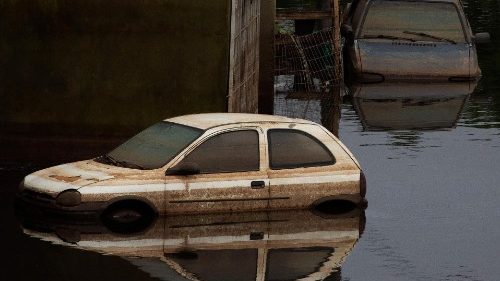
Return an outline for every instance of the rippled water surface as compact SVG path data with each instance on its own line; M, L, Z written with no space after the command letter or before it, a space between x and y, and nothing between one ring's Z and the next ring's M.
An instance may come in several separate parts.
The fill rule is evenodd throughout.
M343 120L341 124L341 136L362 163L369 182L368 196L370 203L367 213L367 224L365 234L343 268L343 277L353 280L368 280L376 276L375 280L497 280L500 270L495 261L499 248L496 241L500 238L500 215L497 164L500 159L500 130L493 128L478 128L471 125L465 113L455 128L428 131L400 130L385 132L365 132L351 106L345 106ZM465 106L465 112L472 106L470 100Z

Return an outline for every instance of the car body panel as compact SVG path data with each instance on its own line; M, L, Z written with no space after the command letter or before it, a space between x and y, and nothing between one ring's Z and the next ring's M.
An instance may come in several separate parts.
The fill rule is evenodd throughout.
M215 127L222 127L234 124L247 124L252 123L256 124L273 123L301 123L314 124L314 122L302 119L290 118L282 116L261 114L248 114L242 113L232 114L210 113L206 113L202 114L197 114L187 115L166 119L164 121L176 123L198 128L206 130Z
M181 191L171 191L167 185L166 196L167 213L176 213L180 212L185 213L212 212L250 210L262 210L268 208L269 194L269 181L265 172L256 171L258 172L233 173L219 174L210 174L186 176L185 183L186 188ZM255 189L251 188L252 181L264 181L266 188Z
M356 46L358 50L358 55L357 59L361 69L357 70L362 73L370 73L383 74L385 81L394 80L399 80L407 78L430 80L440 76L446 76L442 79L447 80L451 77L469 77L471 64L470 55L471 48L469 44L459 43L455 45L449 43L433 42L415 42L393 41L374 39L358 39Z
M82 195L82 201L93 202L106 202L105 207L119 200L132 199L140 199L145 201L154 208L158 213L165 213L165 185L174 186L180 189L184 189L184 180L173 178L165 179L164 173L158 170L152 170L126 175L122 175L111 180L83 187L79 191Z
M65 164L52 167L38 171L27 176L24 181L24 187L34 191L47 192L47 193L55 196L60 192L69 189L78 189L84 186L111 179L122 174L126 170L110 166L100 164L90 160L91 161L81 161L73 163Z
M184 181L184 190L178 190L167 185L165 192L167 213L175 213L218 212L226 210L236 211L241 210L262 210L268 208L269 194L269 182L265 168L265 164L267 160L265 151L266 147L262 129L256 123L248 123L240 126L226 125L207 130L193 145L191 145L176 158L169 166L172 167L178 164L191 152L208 139L219 134L241 130L249 130L256 131L259 135L259 171L254 171L230 173L200 174L177 177ZM252 188L252 182L256 181L264 181L264 187L260 188ZM166 176L167 180L172 176Z
M335 157L335 164L326 166L274 170L270 168L268 172L271 188L271 198L283 198L279 200L271 200L270 205L271 209L292 208L302 208L310 206L322 198L329 196L333 194L340 195L359 194L360 170L356 163L352 161L351 157L343 148L339 146L335 138L324 131L318 126L298 125L293 128L307 133L317 138Z

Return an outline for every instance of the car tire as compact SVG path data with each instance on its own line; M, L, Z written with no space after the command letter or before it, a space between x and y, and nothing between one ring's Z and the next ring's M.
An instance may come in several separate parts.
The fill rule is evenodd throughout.
M148 228L156 219L156 213L146 204L139 201L123 201L112 204L104 210L101 216L101 219L105 226L112 232L128 234L141 232Z
M327 215L332 215L336 216L350 213L354 210L358 209L358 206L353 202L346 200L339 200L333 199L335 200L331 200L325 201L314 206L314 211Z

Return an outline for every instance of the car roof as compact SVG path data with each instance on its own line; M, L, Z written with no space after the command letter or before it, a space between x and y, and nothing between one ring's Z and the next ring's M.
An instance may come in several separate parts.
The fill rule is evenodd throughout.
M247 123L291 123L314 124L314 122L306 120L273 115L256 114L238 113L205 113L203 114L197 114L187 115L166 119L164 121L176 123L205 130L214 127L232 124Z

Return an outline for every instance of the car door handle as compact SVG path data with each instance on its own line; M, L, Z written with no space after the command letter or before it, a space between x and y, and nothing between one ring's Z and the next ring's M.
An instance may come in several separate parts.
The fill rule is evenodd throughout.
M252 181L251 184L251 188L254 189L261 189L265 187L265 182L263 181Z

